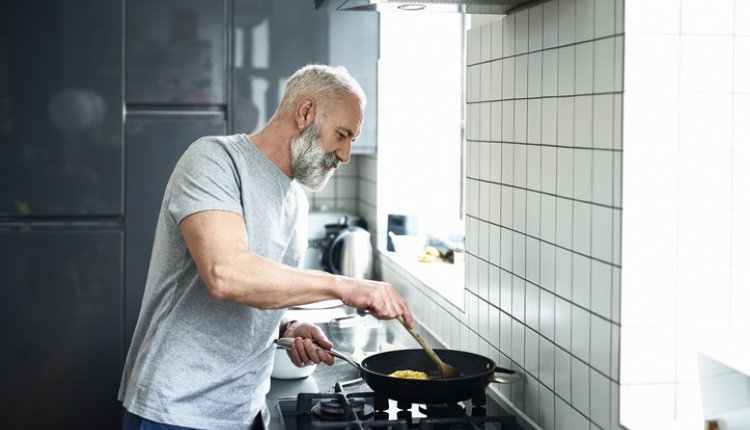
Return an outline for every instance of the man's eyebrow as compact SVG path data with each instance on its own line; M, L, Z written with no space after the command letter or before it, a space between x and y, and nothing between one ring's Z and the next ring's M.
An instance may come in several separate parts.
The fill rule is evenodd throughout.
M337 130L338 132L342 132L344 134L349 137L353 137L354 135L353 131L351 129L344 127L338 127Z
M338 133L344 134L345 136L350 137L352 138L352 142L356 141L358 137L353 132L353 131L345 126L341 126L336 129Z

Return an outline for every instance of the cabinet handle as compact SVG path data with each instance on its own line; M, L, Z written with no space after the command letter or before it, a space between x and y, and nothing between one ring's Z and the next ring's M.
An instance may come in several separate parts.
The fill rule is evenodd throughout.
M198 116L205 117L218 117L226 120L227 112L226 105L185 106L175 105L126 105L124 112L125 118L147 118L156 116L183 117L194 117Z

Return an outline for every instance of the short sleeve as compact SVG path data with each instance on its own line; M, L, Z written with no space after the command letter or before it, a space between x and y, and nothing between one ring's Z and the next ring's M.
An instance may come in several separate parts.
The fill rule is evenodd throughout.
M168 211L177 224L188 216L201 211L216 210L234 212L242 214L239 186L239 178L234 160L222 145L210 138L204 138L193 143L183 155L178 162L171 177L167 196Z

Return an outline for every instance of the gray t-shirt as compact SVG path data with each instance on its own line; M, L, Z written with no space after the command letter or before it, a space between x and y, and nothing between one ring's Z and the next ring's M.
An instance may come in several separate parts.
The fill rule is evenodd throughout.
M212 298L201 280L179 229L179 224L185 217L201 211L214 210L234 212L243 215L250 251L293 267L300 267L307 244L307 222L308 200L299 184L287 177L243 135L217 137L204 137L193 143L178 162L167 185L157 226L145 291L138 321L126 361L118 397L130 412L158 422L204 429L247 429L263 406L270 384L275 339L284 310L263 310Z

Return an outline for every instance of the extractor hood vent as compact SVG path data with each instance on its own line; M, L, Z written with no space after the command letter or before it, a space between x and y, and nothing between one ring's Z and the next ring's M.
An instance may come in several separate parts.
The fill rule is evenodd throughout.
M455 12L471 14L506 14L517 9L541 2L540 0L425 0L406 1L402 0L314 0L316 10L339 11L417 11L440 12Z

